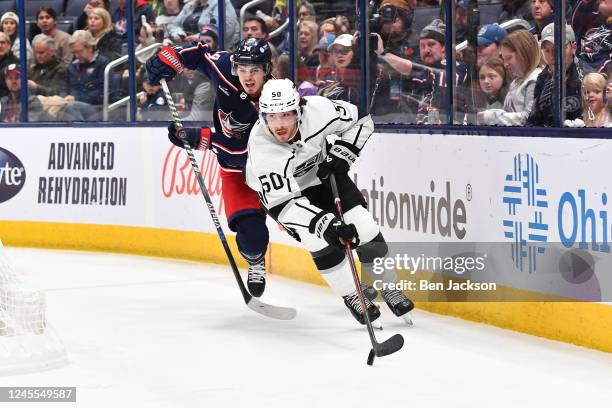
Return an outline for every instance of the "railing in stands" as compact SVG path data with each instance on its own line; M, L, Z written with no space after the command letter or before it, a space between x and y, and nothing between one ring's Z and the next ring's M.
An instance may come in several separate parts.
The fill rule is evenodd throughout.
M242 34L242 29L244 24L244 20L248 9L252 8L258 5L266 2L268 0L253 0L243 5L240 10L240 31Z
M110 113L109 104L109 83L110 73L113 68L124 63L128 61L128 55L126 55L112 61L105 67L104 74L103 104L103 120L108 122L109 111ZM164 45L161 43L156 43L150 45L135 52L135 56L137 56L150 51L155 50L162 47Z

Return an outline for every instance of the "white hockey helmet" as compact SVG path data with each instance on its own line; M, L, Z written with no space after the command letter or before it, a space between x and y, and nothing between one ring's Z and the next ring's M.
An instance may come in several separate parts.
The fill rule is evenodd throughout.
M273 79L266 82L263 87L259 100L260 111L262 114L269 113L289 112L294 110L298 112L299 115L301 98L293 82L289 79Z

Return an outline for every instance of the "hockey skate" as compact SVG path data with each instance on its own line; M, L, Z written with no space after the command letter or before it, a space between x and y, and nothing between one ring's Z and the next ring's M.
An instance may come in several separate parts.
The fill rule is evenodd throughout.
M374 287L370 286L365 283L362 282L361 284L363 295L371 301L373 301L377 298L378 294L378 292Z
M247 279L247 286L249 291L253 297L261 297L265 289L266 279L265 280L266 271L265 266L265 262L263 259L261 262L249 265Z
M359 297L356 292L349 295L343 296L344 302L350 311L353 316L360 324L364 325L366 324L365 319L362 312L362 306ZM373 327L377 328L382 329L382 327L377 321L375 324L375 320L379 318L381 314L378 306L369 299L364 296L365 301L369 319Z
M384 299L388 306L395 315L403 318L406 323L412 327L413 323L410 311L414 309L414 305L412 301L405 296L401 291L397 290L383 290L382 293Z

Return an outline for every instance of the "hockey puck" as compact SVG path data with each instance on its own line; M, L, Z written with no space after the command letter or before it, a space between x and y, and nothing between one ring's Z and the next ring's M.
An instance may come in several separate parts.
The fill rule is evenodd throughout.
M367 363L370 366L372 366L374 361L375 356L375 352L372 348L368 356Z

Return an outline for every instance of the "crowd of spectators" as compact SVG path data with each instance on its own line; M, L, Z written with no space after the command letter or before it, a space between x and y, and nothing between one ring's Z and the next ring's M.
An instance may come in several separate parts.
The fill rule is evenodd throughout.
M553 126L554 52L554 10L552 0L479 0L480 21L474 23L473 0L456 0L454 33L447 32L444 7L439 0L370 0L368 14L370 35L369 42L369 109L378 121L435 124L448 122L448 88L445 40L453 34L458 45L455 58L455 122L466 124L528 126ZM27 30L26 49L29 101L41 106L46 120L100 120L105 66L127 53L127 0L89 0L64 32L57 22L68 15L45 5L39 9ZM241 38L267 38L273 49L273 75L278 78L289 77L289 50L287 1L267 0L249 9L241 24L239 20L240 10L247 0L133 0L133 22L137 70L138 118L144 120L165 120L167 115L165 101L159 89L149 84L144 74L143 63L156 51L155 44L203 41L215 51L219 46L218 6L223 1L225 10L225 49L231 50ZM331 0L311 2L299 1L296 16L296 83L302 95L320 95L360 104L362 76L356 6L354 0ZM563 104L567 126L612 126L611 104L606 97L612 71L612 0L567 0L566 43L564 47L566 89ZM170 83L171 91L177 98L185 120L205 120L209 118L214 93L210 81L198 72L189 71ZM10 11L0 16L0 96L4 105L14 102L14 66L20 63L19 17ZM114 67L110 77L110 101L114 102L128 95L127 63ZM2 120L20 120L13 107ZM124 109L115 112L111 118L122 119Z

